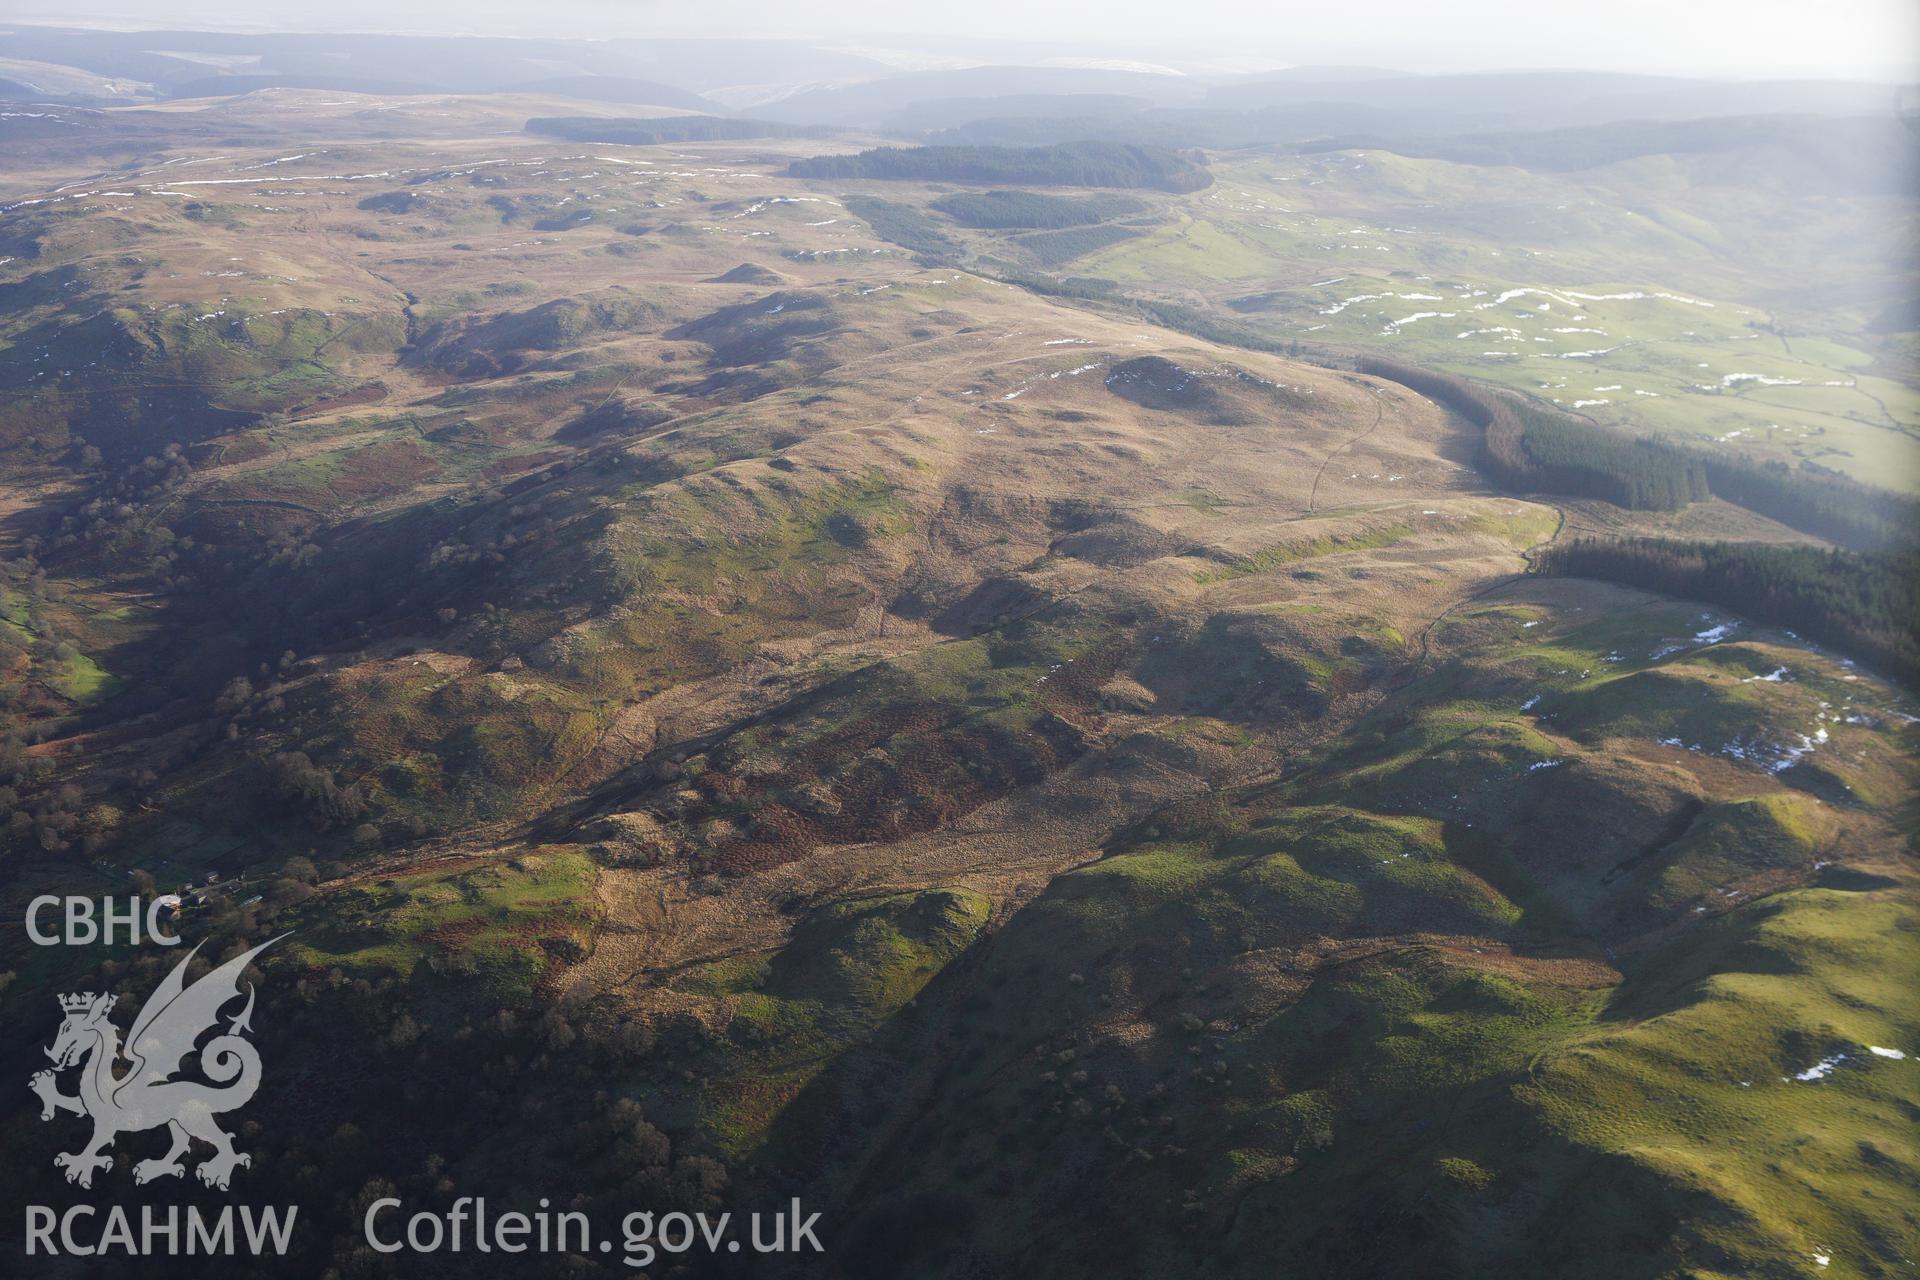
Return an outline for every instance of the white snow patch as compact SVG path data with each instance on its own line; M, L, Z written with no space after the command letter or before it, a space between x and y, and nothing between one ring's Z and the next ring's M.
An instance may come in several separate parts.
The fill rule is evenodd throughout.
M1830 1057L1823 1059L1811 1067L1794 1075L1792 1079L1803 1082L1814 1082L1831 1075L1837 1066L1850 1058L1846 1053L1838 1053Z
M1586 301L1642 300L1652 298L1674 302L1687 305L1713 309L1715 304L1666 292L1649 293L1637 291L1609 294L1590 294L1567 290L1568 296Z
M1390 320L1382 331L1389 332L1403 326L1412 324L1425 319L1434 318L1452 318L1458 313L1448 312L1419 312L1398 320Z
M1803 380L1795 378L1776 378L1754 373L1738 372L1722 376L1721 385L1729 388L1742 383L1750 382L1760 386L1781 386L1802 385Z
M1782 755L1768 766L1769 771L1777 774L1791 768L1807 755L1812 753L1817 747L1828 742L1829 734L1825 727L1816 729L1812 735L1800 735L1799 743L1793 746L1781 748Z
M1329 308L1321 310L1320 315L1334 315L1338 314L1350 306L1360 302L1377 300L1388 295L1370 294L1368 295L1357 295L1341 301Z

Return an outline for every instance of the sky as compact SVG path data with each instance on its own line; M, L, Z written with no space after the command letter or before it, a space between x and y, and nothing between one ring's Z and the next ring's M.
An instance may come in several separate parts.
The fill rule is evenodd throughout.
M1756 77L1912 78L1920 61L1920 0L1376 0L967 0L965 4L910 0L545 0L538 6L490 0L116 0L0 0L0 19L70 25L588 37L664 35L796 37L823 40L920 63L1039 60L1046 57L1165 65L1183 69L1254 70L1306 64L1354 64L1417 71L1451 71L1511 68L1583 68Z

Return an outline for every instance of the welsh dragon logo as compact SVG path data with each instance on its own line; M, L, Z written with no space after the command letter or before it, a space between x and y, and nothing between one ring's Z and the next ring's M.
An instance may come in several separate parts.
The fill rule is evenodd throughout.
M221 1129L214 1117L245 1105L255 1094L262 1074L258 1052L244 1036L250 1029L255 990L248 984L245 1007L196 1052L201 1072L211 1083L173 1078L206 1031L217 1030L221 1008L240 995L241 974L255 957L279 939L275 938L230 960L188 987L184 975L199 945L168 974L137 1015L124 1043L109 1017L117 997L87 992L60 996L65 1018L48 1053L55 1066L34 1074L29 1085L41 1100L43 1121L65 1111L91 1118L94 1134L81 1150L54 1156L68 1181L89 1188L95 1171L112 1167L111 1149L118 1135L167 1126L172 1146L162 1157L137 1161L133 1170L136 1184L183 1174L191 1139L200 1139L216 1150L194 1170L202 1183L226 1191L235 1168L249 1166L252 1158L233 1149L232 1136ZM78 1094L59 1093L55 1073L79 1066ZM123 1060L130 1068L123 1073L116 1068Z

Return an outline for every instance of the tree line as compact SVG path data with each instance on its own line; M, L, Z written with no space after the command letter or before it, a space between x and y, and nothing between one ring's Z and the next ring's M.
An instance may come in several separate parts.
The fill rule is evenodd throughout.
M1873 552L1783 544L1701 542L1652 538L1578 539L1546 547L1535 560L1535 573L1598 578L1665 594L1716 603L1757 621L1786 628L1850 654L1908 685L1920 684L1920 553L1911 548Z
M931 201L929 206L966 227L978 229L1056 229L1094 225L1109 218L1141 213L1147 206L1132 197L1109 195L1069 198L1028 191L992 190L984 192L956 192Z
M1815 536L1863 550L1912 545L1920 533L1920 500L1866 485L1808 463L1795 468L1778 459L1760 459L1737 453L1721 454L1704 454L1704 464L1713 494Z
M1356 361L1358 371L1397 382L1449 408L1482 430L1482 467L1502 486L1516 490L1547 491L1596 498L1636 510L1675 510L1710 493L1701 461L1679 447L1559 415L1515 400L1447 374L1369 356Z
M1597 498L1631 509L1669 511L1708 497L1718 497L1799 530L1862 551L1912 546L1920 526L1920 500L1861 484L1810 463L1791 468L1783 461L1729 451L1702 449L1627 433L1496 392L1451 375L1370 356L1356 360L1358 371L1398 382L1460 414L1483 431L1482 467L1506 488Z

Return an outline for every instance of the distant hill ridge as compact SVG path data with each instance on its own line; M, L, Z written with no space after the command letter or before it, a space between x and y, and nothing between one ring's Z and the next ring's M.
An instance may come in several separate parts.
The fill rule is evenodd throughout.
M1374 148L1405 156L1481 166L1506 165L1556 172L1573 172L1654 155L1696 156L1755 153L1765 158L1752 166L1778 173L1789 160L1800 168L1785 178L1817 178L1826 184L1852 190L1895 193L1911 190L1916 176L1912 130L1895 117L1836 118L1774 115L1683 121L1624 121L1589 127L1425 137L1350 134L1301 144L1302 153Z

